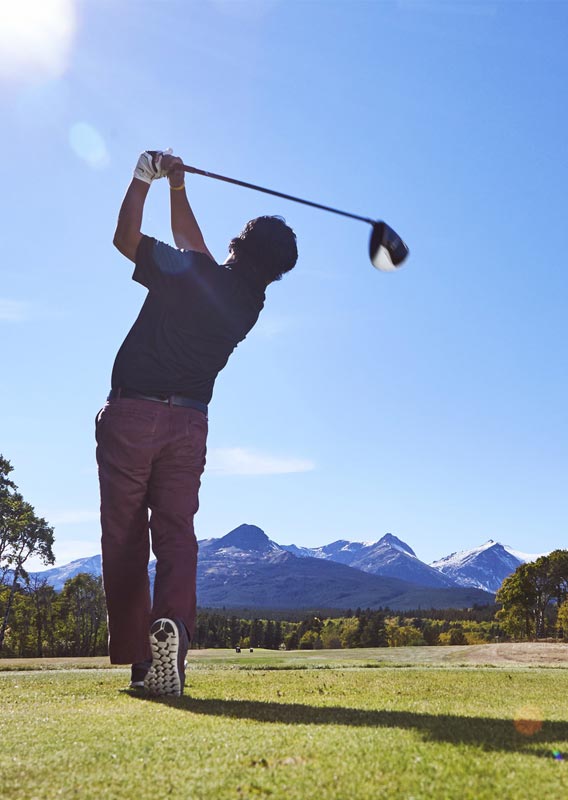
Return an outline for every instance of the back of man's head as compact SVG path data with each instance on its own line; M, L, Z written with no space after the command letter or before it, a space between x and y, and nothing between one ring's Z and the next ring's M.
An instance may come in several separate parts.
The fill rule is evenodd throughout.
M248 222L239 236L231 240L229 247L229 252L237 258L250 262L254 269L263 276L267 285L273 281L280 280L283 274L289 271L295 266L298 256L295 234L282 217L276 216L261 216Z

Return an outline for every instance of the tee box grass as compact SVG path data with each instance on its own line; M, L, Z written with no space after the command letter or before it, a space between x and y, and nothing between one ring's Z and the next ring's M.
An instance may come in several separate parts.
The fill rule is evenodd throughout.
M18 671L6 669L10 662L0 661L0 797L15 800L92 800L153 800L164 797L179 800L238 800L264 798L293 800L460 799L563 800L568 797L568 669L558 666L463 666L433 664L429 648L413 648L409 663L384 660L385 650L279 654L256 652L240 660L226 650L189 656L191 664L183 698L146 699L127 692L128 671L60 662L56 669ZM422 664L417 651L429 657Z

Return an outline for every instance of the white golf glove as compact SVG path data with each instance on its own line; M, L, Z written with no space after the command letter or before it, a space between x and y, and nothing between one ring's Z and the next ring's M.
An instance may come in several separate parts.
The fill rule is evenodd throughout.
M164 151L146 151L141 154L136 165L133 175L134 177L147 183L151 184L153 180L164 177L166 173L161 166L162 156L172 154L173 150L169 148Z

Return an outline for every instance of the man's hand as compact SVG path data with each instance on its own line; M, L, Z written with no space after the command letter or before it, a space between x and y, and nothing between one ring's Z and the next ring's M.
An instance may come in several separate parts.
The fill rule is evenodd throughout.
M170 149L163 151L146 151L141 154L134 170L133 177L146 183L151 184L153 180L164 177L168 171L164 168L163 163L164 158L171 157L172 150Z
M184 184L185 173L183 169L183 162L181 158L165 152L161 160L161 167L164 173L168 176L170 188L175 189L181 189Z

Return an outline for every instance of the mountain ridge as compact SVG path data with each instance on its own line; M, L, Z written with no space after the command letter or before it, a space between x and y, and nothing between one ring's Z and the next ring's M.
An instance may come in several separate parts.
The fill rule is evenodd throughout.
M315 557L339 562L372 574L398 578L421 585L439 588L451 588L457 585L453 579L419 560L410 546L391 533L387 533L376 542L350 542L346 540L340 540L319 548L298 548L294 545L284 546L299 557Z
M499 589L504 579L515 571L521 564L535 560L543 554L528 554L517 551L492 539L490 539L482 545L468 550L456 552L435 561L430 565L455 581L458 585L482 588L488 591L495 592Z
M212 606L229 602L233 605L269 605L282 602L314 606L341 607L344 602L357 606L369 602L407 603L412 594L418 606L430 602L449 602L456 590L480 592L473 602L489 602L504 578L525 561L537 558L491 540L476 548L451 554L428 565L420 560L408 544L390 532L375 542L352 542L344 538L316 548L281 545L274 541L258 526L245 523L219 538L199 540L198 588L200 604ZM80 572L101 574L101 557L97 555L32 574L45 579L59 591L67 580ZM150 561L149 572L152 585L155 572L155 561ZM463 592L458 591L454 598L459 604L464 601ZM338 572L337 566L347 568L350 572ZM380 581L368 580L364 574Z

